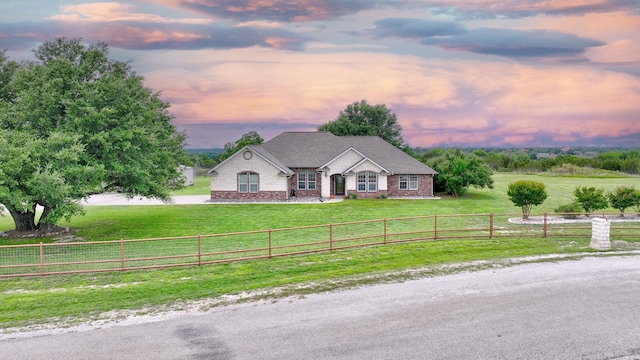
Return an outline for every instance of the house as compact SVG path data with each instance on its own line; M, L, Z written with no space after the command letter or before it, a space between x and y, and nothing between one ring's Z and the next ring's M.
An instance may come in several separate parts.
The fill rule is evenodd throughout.
M187 166L183 165L179 165L178 167L178 171L180 172L182 176L184 181L183 185L188 186L193 186L194 184L194 168Z
M359 198L373 198L381 196L394 197L432 197L435 171L387 142L375 136L336 136L329 132L285 132L260 145L249 145L240 150L207 172L211 175L211 199L216 201L233 200L288 200L293 197L304 198L320 198L341 197L354 194Z

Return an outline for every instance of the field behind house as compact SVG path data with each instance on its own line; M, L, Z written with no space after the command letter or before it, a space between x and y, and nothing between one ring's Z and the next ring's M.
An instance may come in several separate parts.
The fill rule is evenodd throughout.
M261 290L257 297L280 297L291 293L300 294L362 284L384 278L399 278L410 277L404 271L409 269L423 275L442 265L478 260L499 261L506 258L561 253L577 253L589 251L589 238L513 238L471 240L452 240L392 245L274 259L196 267L115 273L53 276L0 280L0 329L56 321L68 324L90 318L94 319L105 318L105 312L128 309L138 313L153 312L159 306L175 308L192 301ZM374 219L440 214L512 213L517 217L520 211L506 197L507 184L517 180L528 179L544 182L550 195L543 205L534 208L535 213L550 212L559 204L570 202L574 188L580 185L602 187L609 191L620 185L640 186L640 177L604 178L575 178L512 174L496 174L494 189L471 189L468 195L460 198L445 197L439 200L346 200L338 203L298 204L224 204L153 206L118 206L88 207L86 216L73 218L71 222L60 225L72 227L75 240L98 241L221 233L281 228ZM33 239L29 240L1 240L2 244L21 242L52 242L56 239ZM0 217L0 231L12 228L11 217ZM187 189L193 192L206 191L206 185L199 190ZM640 242L640 237L628 241ZM270 289L279 288L277 293Z

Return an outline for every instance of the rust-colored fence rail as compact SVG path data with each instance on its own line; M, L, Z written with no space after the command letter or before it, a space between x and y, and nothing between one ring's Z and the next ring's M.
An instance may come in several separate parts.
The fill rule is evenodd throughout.
M245 232L149 239L90 242L58 243L0 246L0 278L60 274L117 271L184 266L198 266L217 263L270 258L369 246L420 241L441 241L449 239L515 238L536 237L540 238L569 236L583 238L591 238L591 222L559 222L557 214L552 216L546 214L532 215L528 221L522 223L520 214L491 214L435 215L372 220ZM640 222L617 222L617 214L598 214L611 219L611 240L640 240Z

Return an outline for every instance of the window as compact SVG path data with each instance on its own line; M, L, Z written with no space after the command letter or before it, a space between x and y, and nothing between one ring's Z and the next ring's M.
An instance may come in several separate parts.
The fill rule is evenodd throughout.
M259 190L258 184L259 182L259 175L256 173L248 172L238 173L238 191L242 193L257 193Z
M300 171L297 173L298 189L301 190L316 190L316 171Z
M357 175L357 191L362 192L377 192L377 174L374 172L366 171L364 172L359 172Z
M399 178L399 189L402 190L418 190L418 176L414 174L411 174L407 175L400 175Z

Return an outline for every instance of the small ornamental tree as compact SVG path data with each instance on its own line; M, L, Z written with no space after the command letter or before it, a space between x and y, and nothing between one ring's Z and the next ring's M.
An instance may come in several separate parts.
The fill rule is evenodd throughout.
M639 192L632 186L619 186L613 191L608 193L607 197L611 206L612 207L620 210L620 217L624 217L624 212L626 208L629 208L634 206L639 205Z
M582 186L577 186L574 191L574 195L576 199L581 205L585 211L585 215L589 216L591 212L602 209L606 209L609 205L603 189L599 188Z
M507 194L515 206L521 207L523 216L523 219L528 219L530 213L533 206L542 204L548 196L543 183L525 180L520 180L508 185L508 189Z

